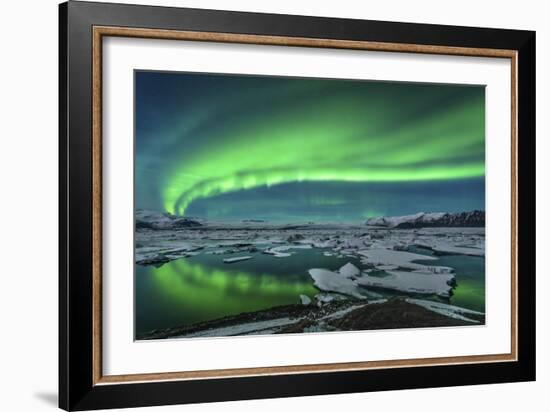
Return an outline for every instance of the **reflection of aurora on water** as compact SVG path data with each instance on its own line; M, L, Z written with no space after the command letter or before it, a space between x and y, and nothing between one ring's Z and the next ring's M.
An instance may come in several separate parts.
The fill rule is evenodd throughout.
M307 274L303 276L283 276L248 272L232 268L227 264L227 270L194 263L190 260L181 259L170 262L159 268L136 266L137 296L138 301L136 307L146 325L137 329L148 330L148 318L165 317L166 327L215 319L228 315L254 311L280 305L298 303L300 293L312 296L319 292L313 286ZM159 326L155 324L151 329Z
M136 332L138 336L151 331L195 325L202 322L217 321L235 315L269 309L282 306L299 304L301 295L305 295L316 302L315 296L322 292L313 286L313 281L306 270L300 270L300 267L324 267L334 271L349 263L362 267L358 259L351 257L341 258L325 255L326 249L303 249L288 257L280 259L266 254L254 253L252 259L234 264L223 264L223 255L203 254L189 258L181 258L167 263L159 267L136 265ZM455 268L458 286L449 300L433 295L420 295L406 292L366 288L365 292L381 295L373 299L410 296L427 301L446 303L467 309L485 312L484 258L476 256L439 256L437 260L417 261L424 264L447 265ZM318 308L315 303L309 307Z
M409 208L400 189L434 181L440 186L420 189L432 193L440 192L449 182L466 182L462 192L469 200L469 204L454 206L455 193L427 204L431 211L483 208L482 184L467 183L474 179L482 179L484 172L484 88L468 86L328 80L170 73L138 72L136 77L136 200L138 208L147 208L183 214L199 203L190 213L208 218L208 211L226 219L245 214L244 205L222 196L239 191L254 192L259 203L267 194L258 189L311 181L319 186L318 192L330 199L331 194L341 196L333 182L364 184L348 191L345 204L324 206L352 221L364 217L346 207L346 203L364 204L364 199L384 195L368 184L382 183L396 187L378 213L388 215L388 205L401 204L401 210L393 210L394 215L418 212ZM284 221L285 207L293 207L299 199L282 194L274 212ZM312 216L311 202L304 200L304 210L299 213L307 219ZM287 186L289 194L302 191L295 186Z

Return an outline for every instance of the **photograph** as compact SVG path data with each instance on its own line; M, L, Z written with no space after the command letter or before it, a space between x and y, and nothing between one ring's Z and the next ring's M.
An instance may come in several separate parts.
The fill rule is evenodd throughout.
M135 340L207 338L252 335L343 332L411 328L475 327L485 325L485 154L485 85L475 85L164 71L134 69L134 322Z

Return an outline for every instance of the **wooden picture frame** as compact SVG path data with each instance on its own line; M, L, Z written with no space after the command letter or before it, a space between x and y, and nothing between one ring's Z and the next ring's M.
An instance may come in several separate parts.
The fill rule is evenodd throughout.
M60 4L59 46L60 128L59 184L60 188L59 308L59 406L66 410L80 410L326 394L535 380L535 32L523 31L279 15L82 2L71 2ZM121 375L103 375L102 367L102 180L108 178L102 174L102 42L106 36L119 37L326 48L502 58L511 60L512 89L510 117L512 136L511 177L512 187L510 223L512 232L510 268L512 276L510 353L503 354L300 365Z

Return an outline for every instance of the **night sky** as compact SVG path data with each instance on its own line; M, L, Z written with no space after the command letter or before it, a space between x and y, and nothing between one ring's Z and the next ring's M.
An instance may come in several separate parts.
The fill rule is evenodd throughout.
M382 82L154 72L135 71L136 152L135 173L136 207L217 220L263 219L274 221L359 221L372 216L409 214L421 211L460 211L485 208L484 87Z

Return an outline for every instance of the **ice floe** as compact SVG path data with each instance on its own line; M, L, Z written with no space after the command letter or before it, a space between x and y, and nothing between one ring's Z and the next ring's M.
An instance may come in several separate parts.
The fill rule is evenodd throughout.
M375 249L365 249L357 252L360 256L364 257L363 262L373 264L374 266L387 265L396 266L413 270L420 269L425 269L429 266L422 264L416 263L413 261L422 260L437 260L437 257L428 256L410 252L381 248L377 248ZM440 266L430 266L430 267L439 269L432 269L435 271L448 272L452 271L452 268Z
M292 253L289 253L288 250L295 249L311 249L312 247L311 245L307 244L295 244L291 245L279 246L269 248L263 251L264 254L269 254L279 258L282 257L288 257L292 255Z
M252 256L242 256L240 257L229 258L223 259L224 264L225 263L234 263L246 260L252 259Z
M320 290L330 292L335 292L351 296L359 299L363 299L367 298L367 291L363 290L357 285L356 281L350 279L343 276L339 273L336 273L326 269L321 269L315 268L308 271L308 272L314 281L314 285Z
M312 300L306 295L300 294L300 300L302 305L306 305L306 306L311 304Z
M356 280L357 284L362 286L394 290L410 293L421 294L434 294L446 298L451 296L455 278L455 274L436 274L428 272L418 271L385 271L388 275L383 277L373 276L365 274Z
M360 270L354 265L352 263L348 262L343 266L339 269L339 273L343 276L347 278L352 278L357 276L360 274Z

